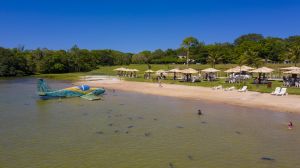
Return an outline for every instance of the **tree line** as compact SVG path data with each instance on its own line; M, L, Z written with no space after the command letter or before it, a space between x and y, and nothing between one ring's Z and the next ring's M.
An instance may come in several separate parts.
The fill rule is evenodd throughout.
M257 67L265 63L280 63L287 62L297 64L300 58L300 36L291 36L287 38L265 37L260 34L247 34L239 37L232 43L224 43L206 44L193 37L188 37L183 40L179 48L166 50L158 49L154 51L143 51L135 54L131 53L126 53L114 50L93 50L81 49L75 45L68 50L49 50L45 48L40 48L33 50L26 50L22 46L12 49L0 47L0 76L21 76L39 73L57 73L80 72L90 71L99 67L97 66L114 65L143 64L169 64L173 63L178 64L189 64L194 63L209 64L213 67L217 64L245 64Z

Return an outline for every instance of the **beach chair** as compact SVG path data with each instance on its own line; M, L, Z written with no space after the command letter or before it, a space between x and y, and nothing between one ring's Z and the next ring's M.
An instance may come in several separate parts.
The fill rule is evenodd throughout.
M247 86L243 86L242 88L237 91L239 92L246 92L247 90Z
M276 95L280 93L281 89L281 87L276 87L275 90L270 94L272 95Z
M275 95L280 96L288 95L287 90L287 88L281 88L280 92L277 94Z
M217 86L212 88L213 90L217 90L222 89L222 85Z
M225 91L232 91L236 88L233 86L232 87L226 88Z

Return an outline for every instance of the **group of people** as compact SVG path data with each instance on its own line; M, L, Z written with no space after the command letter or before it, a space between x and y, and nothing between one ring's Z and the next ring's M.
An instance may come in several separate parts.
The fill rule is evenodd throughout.
M296 87L300 87L300 78L290 76L286 77L284 75L283 80L283 85L287 87L295 86Z

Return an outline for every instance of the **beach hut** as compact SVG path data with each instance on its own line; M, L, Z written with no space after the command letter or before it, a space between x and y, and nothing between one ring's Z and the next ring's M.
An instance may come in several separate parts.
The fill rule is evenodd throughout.
M177 68L173 69L172 69L167 72L172 73L174 74L173 79L174 80L178 79L177 78L177 73L182 73L182 71Z
M261 84L262 83L261 76L263 73L263 77L265 80L265 74L270 74L275 70L267 67L262 67L251 71L250 72L254 73L258 73L259 75L258 80L258 84Z
M221 71L213 68L208 68L200 71L203 72L207 75L205 75L205 79L209 79L207 80L211 81L216 79L218 75L217 72Z

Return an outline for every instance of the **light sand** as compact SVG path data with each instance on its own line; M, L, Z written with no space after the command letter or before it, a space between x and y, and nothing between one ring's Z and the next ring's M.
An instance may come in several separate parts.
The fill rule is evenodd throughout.
M202 100L213 101L221 103L244 106L248 107L261 108L282 112L296 112L300 113L300 96L295 95L281 96L276 96L264 93L253 92L249 91L244 93L239 92L235 90L234 91L214 90L211 88L195 86L190 86L167 84L163 84L163 87L159 87L157 83L136 82L122 81L117 82L101 81L86 81L74 83L77 85L85 83L91 86L98 87L103 87L109 89L111 89L136 92L146 94L165 96L181 98L197 100Z

